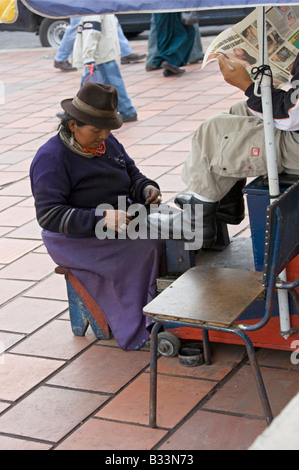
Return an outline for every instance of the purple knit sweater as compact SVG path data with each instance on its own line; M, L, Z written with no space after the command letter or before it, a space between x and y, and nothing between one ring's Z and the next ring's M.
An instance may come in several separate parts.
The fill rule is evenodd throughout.
M100 217L95 215L96 206L105 203L117 208L119 195L133 200L133 202L144 203L143 190L149 184L159 187L156 183L143 175L121 145L111 133L109 137L105 142L107 151L99 157L87 158L73 152L65 146L58 135L54 136L39 149L31 164L30 173L32 192L34 197L38 223L43 228L49 231L67 234L74 236L95 236L95 226Z

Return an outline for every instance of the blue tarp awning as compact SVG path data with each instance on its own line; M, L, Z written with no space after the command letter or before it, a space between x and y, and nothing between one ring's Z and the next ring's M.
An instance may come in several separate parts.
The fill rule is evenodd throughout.
M299 5L299 1L278 1L274 2L270 0L245 0L243 1L233 0L142 0L72 0L22 0L23 3L30 9L44 16L53 17L62 17L90 15L92 14L130 12L177 11L216 8L249 7L294 4Z

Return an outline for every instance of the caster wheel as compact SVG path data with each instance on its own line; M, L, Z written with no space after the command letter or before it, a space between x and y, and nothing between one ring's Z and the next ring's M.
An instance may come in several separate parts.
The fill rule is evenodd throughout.
M169 357L173 357L177 355L179 351L180 347L180 341L176 336L171 333L167 331L165 331L158 334L158 352L163 356Z

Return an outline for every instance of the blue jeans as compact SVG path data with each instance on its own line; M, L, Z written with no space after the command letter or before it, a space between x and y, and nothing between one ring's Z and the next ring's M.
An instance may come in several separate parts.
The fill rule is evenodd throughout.
M55 56L55 60L59 62L63 62L67 61L73 50L73 47L79 24L80 24L82 17L70 17L70 23L66 30L60 45L57 51ZM120 56L125 57L133 53L128 40L124 34L121 26L117 18L118 28L118 36L120 48Z
M88 68L85 68L84 72L81 79L81 87L85 80L114 86L117 90L118 96L118 110L121 115L126 116L137 113L127 93L123 79L121 75L119 67L116 61L114 60L101 64L95 66L95 73L88 78L90 72Z
M121 58L126 57L132 54L133 52L133 50L131 48L128 40L124 34L121 26L117 18L118 28L118 36L120 48L120 56Z
M55 56L55 60L59 62L63 62L67 61L73 50L73 47L77 31L79 25L81 20L81 17L73 17L71 18L70 19L70 23L66 30Z

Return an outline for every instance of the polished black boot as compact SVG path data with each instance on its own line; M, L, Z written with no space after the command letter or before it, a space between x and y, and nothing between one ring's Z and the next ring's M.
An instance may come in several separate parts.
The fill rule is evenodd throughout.
M242 191L246 184L246 177L245 179L238 180L235 184L226 195L221 200L217 212L217 218L226 223L236 225L240 224L245 217L245 209L243 192Z
M219 204L218 202L214 203L204 202L193 196L185 195L189 197L185 207L182 207L185 203L181 205L182 211L174 214L166 214L156 213L148 216L148 224L161 238L176 239L180 239L189 242L191 241L193 237L202 239L202 248L210 248L215 242L217 234L216 218L216 214Z

